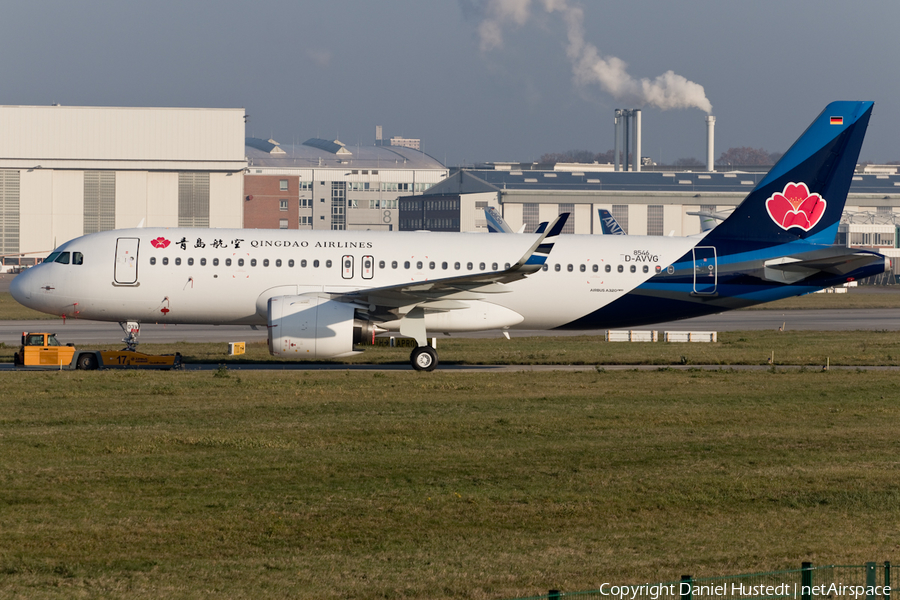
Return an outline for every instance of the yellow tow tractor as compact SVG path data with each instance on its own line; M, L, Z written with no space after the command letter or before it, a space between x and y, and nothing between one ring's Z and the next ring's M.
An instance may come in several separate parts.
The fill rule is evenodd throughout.
M18 368L79 370L92 370L100 368L126 368L175 369L183 367L181 353L171 355L148 355L127 348L119 351L77 350L73 344L61 344L54 333L39 333L25 332L22 336L19 352L14 354L14 366Z

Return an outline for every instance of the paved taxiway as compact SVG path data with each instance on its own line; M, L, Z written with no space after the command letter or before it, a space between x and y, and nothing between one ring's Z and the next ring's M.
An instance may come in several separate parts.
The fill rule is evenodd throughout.
M698 331L775 330L783 326L788 330L851 331L857 330L900 331L900 309L835 309L831 310L755 310L733 311L716 315L635 328L662 331ZM72 319L65 320L0 321L0 341L8 345L18 345L22 331L54 331L64 343L87 344L107 344L119 342L124 335L118 324ZM265 341L268 335L264 327L192 325L167 325L144 323L138 340L144 343L258 341ZM540 331L523 330L510 332L511 337L589 335L604 335L605 330L568 332L564 331ZM463 334L453 334L453 337L470 337L474 338L499 337L502 332L495 330Z

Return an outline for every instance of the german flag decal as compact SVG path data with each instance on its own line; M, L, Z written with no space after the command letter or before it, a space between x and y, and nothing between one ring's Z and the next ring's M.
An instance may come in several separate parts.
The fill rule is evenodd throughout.
M831 117L830 118L830 124L833 125L843 125L843 117L841 116L833 116Z

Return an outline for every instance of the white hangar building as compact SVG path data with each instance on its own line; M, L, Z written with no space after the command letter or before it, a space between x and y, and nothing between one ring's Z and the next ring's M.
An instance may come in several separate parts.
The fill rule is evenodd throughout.
M60 243L85 234L115 228L161 226L242 227L243 171L246 167L244 139L244 109L80 107L48 106L0 106L0 255L28 255L42 257Z

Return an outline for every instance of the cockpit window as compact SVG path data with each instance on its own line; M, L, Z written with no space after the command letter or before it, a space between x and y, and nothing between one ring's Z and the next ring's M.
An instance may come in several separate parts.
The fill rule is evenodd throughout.
M72 264L77 265L82 265L83 263L83 254L80 252L73 252L72 255Z
M45 261L43 262L54 262L56 259L61 253L59 252L53 252L43 260Z
M61 252L54 262L62 264L70 264L70 252Z

